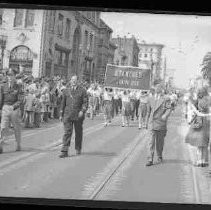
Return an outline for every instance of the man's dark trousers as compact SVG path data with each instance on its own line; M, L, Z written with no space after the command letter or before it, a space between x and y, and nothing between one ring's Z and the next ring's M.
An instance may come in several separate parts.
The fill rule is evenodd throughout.
M71 118L69 117L64 117L63 123L64 127L63 143L62 152L68 152L69 146L70 148L71 139L73 131L73 127L74 125L75 133L75 149L80 151L82 147L83 129L83 125L84 117L77 120L71 120Z
M155 147L156 148L157 156L162 159L163 148L164 146L164 141L167 131L168 130L151 130L151 138L149 143L149 147L148 160L149 161L153 162Z
M135 113L137 119L138 117L138 112L140 101L138 100L136 100L135 105Z

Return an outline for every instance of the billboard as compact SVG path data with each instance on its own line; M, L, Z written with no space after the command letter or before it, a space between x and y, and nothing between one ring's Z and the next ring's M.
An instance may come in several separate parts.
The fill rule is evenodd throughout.
M105 80L104 82L105 86L110 87L125 88L130 89L134 89L149 90L150 88L150 70L148 69L141 69L140 67L124 66L120 66L108 64L106 69Z

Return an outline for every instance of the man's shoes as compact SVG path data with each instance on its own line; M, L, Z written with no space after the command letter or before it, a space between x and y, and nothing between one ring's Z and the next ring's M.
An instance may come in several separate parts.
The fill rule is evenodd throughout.
M163 162L163 159L162 158L158 158L157 163L159 164Z
M16 151L21 151L21 146L17 146L16 149Z
M3 152L3 148L4 147L0 146L0 154L4 153Z
M208 167L210 165L207 163L202 163L201 162L200 167Z
M76 150L76 155L80 155L81 154L81 150Z
M64 158L68 157L68 153L66 152L62 152L59 156L60 158Z
M146 163L146 166L152 166L154 164L152 163L154 162L150 161Z

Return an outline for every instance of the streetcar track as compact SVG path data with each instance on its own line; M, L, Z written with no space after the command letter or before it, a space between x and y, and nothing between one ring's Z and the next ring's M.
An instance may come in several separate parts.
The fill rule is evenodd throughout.
M22 133L26 135L22 135L22 138L24 138L36 135L40 133L54 129L58 127L62 127L62 123L58 123L60 122L56 123L55 122L56 126L52 126L45 128L34 128L37 130L33 130L27 131L27 130ZM15 138L11 136L14 134L10 135L7 137L7 142L10 142L15 141ZM103 124L102 122L101 124Z
M116 174L119 169L125 162L133 153L137 146L142 142L142 138L144 138L147 136L148 132L149 131L145 131L138 134L133 141L133 142L126 147L117 158L114 158L112 162L110 162L103 172L99 173L99 177L95 177L92 179L97 180L92 183L88 183L85 187L85 188L82 194L82 197L89 200L95 200L98 195L100 194L107 184L112 177Z
M190 167L192 172L191 174L192 174L193 185L193 189L195 200L195 202L199 204L200 203L202 202L201 197L199 191L200 191L199 184L196 177L196 171L195 167L192 166ZM191 150L190 146L188 144L188 153L190 160L194 160L194 156L192 151Z
M191 172L192 180L192 186L194 197L194 199L197 204L201 204L202 202L202 197L201 193L199 180L197 178L198 171L196 170L195 166L191 165L190 167L189 165L189 172L190 170L189 175ZM188 158L193 164L195 161L194 152L190 145L189 144L185 144L187 145L184 145L185 150L186 152L185 151L186 155L188 152L188 157L190 158ZM188 125L185 124L185 121L183 125L182 123L183 130L184 128L184 134L183 132L184 137L185 137L188 131Z
M34 158L35 156L39 156L41 157L44 153L44 156L47 152L44 150L54 150L58 148L62 145L62 140L60 137L60 139L56 141L51 144L49 144L35 149L39 150L41 151L31 152L14 157L11 158L4 161L0 163L0 175L2 175L6 172L5 171L9 171L9 169L7 170L7 167L11 167L11 166L16 164L16 163L20 164L21 161L26 162L26 158ZM96 125L95 125L84 130L84 135L88 135L98 131L99 130L103 129L105 127L101 126L105 123L101 123ZM120 118L115 118L117 119L113 120L113 123L117 122L119 119ZM74 135L71 137L74 138Z
M126 179L127 179L126 171L128 170L137 159L140 154L140 153L146 145L148 139L144 137L148 136L147 132L143 138L143 140L138 142L134 149L128 156L115 172L112 176L104 186L101 190L95 197L94 199L97 200L105 200L109 195L109 198L108 199L119 190L121 190L122 182Z

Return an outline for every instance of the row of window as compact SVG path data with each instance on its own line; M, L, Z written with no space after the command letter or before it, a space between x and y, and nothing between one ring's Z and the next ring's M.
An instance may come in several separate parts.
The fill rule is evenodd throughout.
M16 27L25 27L25 28L29 27L33 27L34 24L35 10L16 9L15 10L15 14L13 26ZM67 18L65 21L65 32L64 29L64 16L61 14L60 13L58 17L57 34L60 36L65 36L65 39L69 39L70 38L71 24L71 20ZM49 30L53 32L54 32L55 21L56 17L56 12L55 10L51 10L50 12L49 19ZM4 10L2 9L0 9L0 25L2 25L3 21L3 14Z
M60 51L56 50L55 52L56 64L63 66L68 66L69 54L62 51Z
M15 9L15 15L14 19L13 26L16 27L22 26L28 28L26 27L31 27L35 24L34 23L35 10L32 10L28 9L30 10L26 9L28 10L22 9ZM3 16L4 10L2 9L0 9L0 25L2 25L3 21Z
M95 22L96 22L96 17L97 19L96 12L93 12L87 11L86 14L87 18Z
M143 48L145 49L141 48L140 47L140 51L151 52L152 52L156 49L150 48Z
M97 38L93 33L89 33L86 29L85 31L84 38L84 49L86 49L90 51L93 51L94 50L94 46L96 46Z
M57 35L62 37L63 35L65 38L66 39L70 39L71 27L71 20L68 18L65 19L63 15L61 14L59 14L58 17L58 22L56 31ZM52 32L54 32L55 23L56 17L56 12L55 10L51 10L50 12L49 10L49 26L48 30ZM65 24L65 32L64 29L64 22Z
M147 58L151 57L151 55L146 53L139 53L139 57Z

